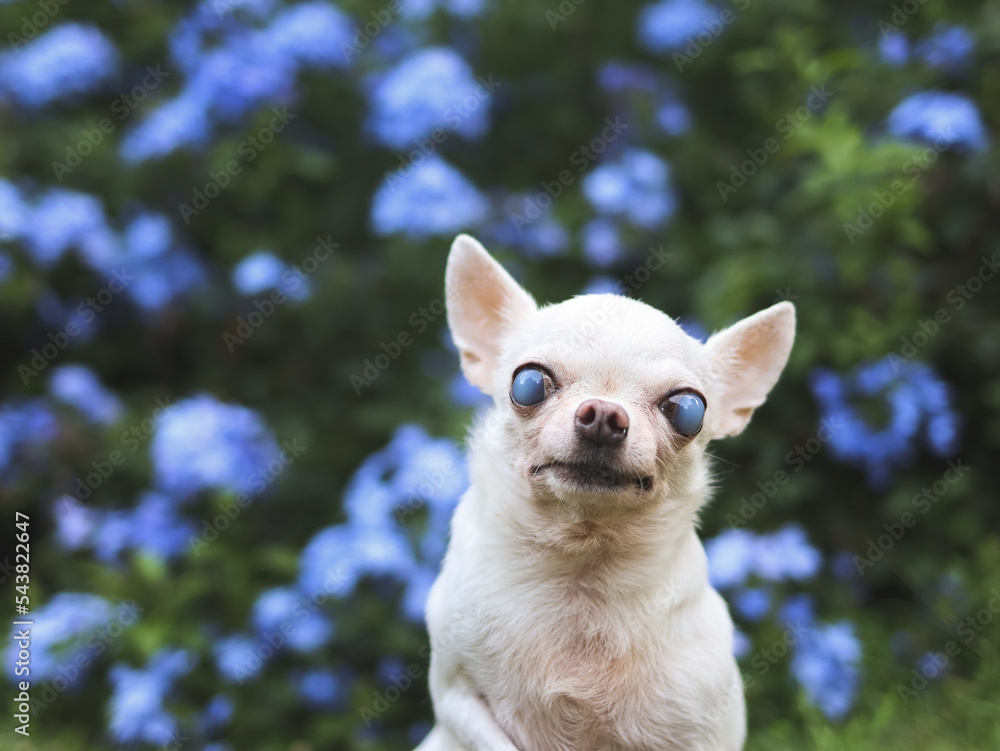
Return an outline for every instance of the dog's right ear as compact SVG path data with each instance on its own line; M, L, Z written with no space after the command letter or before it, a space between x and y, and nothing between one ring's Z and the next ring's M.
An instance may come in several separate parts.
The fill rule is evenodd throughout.
M447 263L445 283L448 321L452 336L460 355L462 369L468 381L487 394L491 393L491 381L499 356L502 337L512 324L522 319L537 309L533 299L483 247L479 242L470 236L462 234L457 237L452 245Z

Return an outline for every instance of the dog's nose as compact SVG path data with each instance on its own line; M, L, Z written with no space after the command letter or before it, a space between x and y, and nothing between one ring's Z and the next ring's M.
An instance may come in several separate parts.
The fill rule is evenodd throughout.
M629 425L628 415L622 407L614 403L599 399L589 399L580 405L575 416L576 429L581 438L599 446L610 446L620 444L626 435Z

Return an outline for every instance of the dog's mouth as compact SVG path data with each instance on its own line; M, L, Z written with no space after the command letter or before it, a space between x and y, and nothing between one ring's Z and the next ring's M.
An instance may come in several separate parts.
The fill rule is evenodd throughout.
M536 477L546 471L551 472L556 478L565 483L590 492L615 492L629 489L649 492L653 485L653 477L629 473L604 465L580 463L549 462L531 468L531 477Z

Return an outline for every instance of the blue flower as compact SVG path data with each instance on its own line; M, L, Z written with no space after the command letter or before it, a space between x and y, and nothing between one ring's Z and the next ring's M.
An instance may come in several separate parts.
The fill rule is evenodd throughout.
M408 618L421 621L426 597L445 549L448 526L452 513L467 485L464 462L456 445L448 439L432 439L417 426L403 426L384 449L368 457L348 483L343 505L348 523L323 529L307 545L300 558L299 589L308 594L323 592L341 597L351 591L361 576L388 576L406 585L402 611ZM406 531L412 512L426 509L425 525L415 547L409 540Z
M130 546L152 556L167 560L179 555L185 551L190 540L198 531L195 524L184 519L179 514L176 500L161 493L149 492L142 496L139 503L132 513L132 533L129 540Z
M975 42L969 31L961 26L937 23L931 35L918 46L917 54L929 67L952 70L958 70L967 63L975 47Z
M757 622L763 619L769 611L771 606L771 595L769 591L757 588L748 588L740 592L735 596L734 603L737 610L743 617L752 622Z
M56 539L60 546L68 550L78 550L87 544L96 527L99 516L97 512L81 504L73 497L64 495L57 500L53 507L53 516L56 526Z
M346 65L348 61L341 46L352 44L351 26L348 17L337 8L326 2L304 2L281 10L264 33L274 48L276 57L290 59L301 65L317 67Z
M91 265L96 261L107 262L117 252L116 239L107 224L102 203L96 198L86 194L60 188L54 188L45 193L32 210L29 225L26 229L26 244L36 263L44 267L53 264L72 248L79 248L85 260Z
M141 496L135 509L111 510L90 509L82 506L71 496L63 496L55 505L57 540L67 550L77 550L86 546L92 548L100 560L109 563L116 562L123 552L132 549L163 560L168 560L184 552L190 539L197 531L195 525L179 516L176 500L161 493L147 492Z
M901 32L885 32L880 35L878 42L879 55L882 61L893 66L900 66L905 64L909 58L909 51L910 44L907 36Z
M807 594L796 594L787 598L780 608L776 619L779 624L788 627L796 626L800 628L808 628L816 621L815 614L816 607L814 598Z
M65 365L54 370L49 383L49 389L54 398L77 409L93 422L103 424L113 424L122 414L122 406L120 400L102 385L94 372L85 366L77 365Z
M211 698L204 708L201 713L203 727L209 732L219 729L227 725L231 722L234 711L234 705L231 699L227 696L223 694L217 694Z
M110 716L109 730L113 738L119 743L142 742L161 745L167 743L177 733L177 722L174 716L164 708L164 703L177 680L191 671L195 663L194 655L185 650L164 648L154 654L144 669L133 669L119 663L113 666L109 676L113 687L109 705Z
M132 164L162 157L184 146L193 145L202 145L208 141L210 126L207 104L193 91L189 89L183 91L175 98L161 105L143 120L140 124L125 135L120 146L120 154L123 160Z
M590 202L600 213L623 216L635 225L648 229L662 225L676 211L676 200L669 182L670 172L668 164L647 150L629 149L624 153L619 161L603 164L595 169L583 179L583 191Z
M600 65L597 74L597 80L600 87L608 92L624 92L643 91L649 93L655 92L659 85L655 71L647 66L616 61L611 61Z
M258 484L254 478L272 462L279 460L279 452L273 437L260 417L250 409L220 402L210 395L199 395L176 404L163 418L152 441L150 450L159 487L179 497L189 496L203 489L216 488L248 493Z
M622 242L616 223L606 218L600 218L589 221L583 228L583 249L585 258L589 264L600 267L610 266L620 259L622 255Z
M252 295L279 286L283 274L288 267L275 255L271 251L259 250L243 258L232 272L232 282L237 291L245 295Z
M283 634L289 646L298 651L305 652L314 650L326 643L333 634L332 624L311 605L311 601L293 588L285 587L268 590L259 595L253 609L252 622L260 635Z
M64 23L43 34L25 45L0 57L0 98L9 97L23 106L33 108L43 107L61 98L84 93L97 89L116 75L118 66L118 53L111 41L97 27L74 23Z
M714 588L725 588L743 585L753 570L756 552L756 537L751 531L739 529L730 529L705 542L705 550L708 558L709 578Z
M134 515L129 511L116 511L96 512L95 527L90 542L98 559L106 563L112 563L117 561L122 553L132 546L135 536Z
M736 658L740 659L749 654L752 648L752 639L743 632L738 629L734 629L733 653Z
M189 77L177 96L163 104L123 139L121 150L122 159L133 163L163 156L181 147L206 145L216 121L233 122L243 119L256 108L266 103L290 100L294 94L297 74L304 69L347 65L341 46L352 42L349 20L341 11L327 3L312 1L281 9L264 29L253 28L248 21L265 19L274 6L270 2L241 3L241 13L218 14L209 2L202 2L189 17L180 22L171 36L170 45L174 62ZM209 46L209 39L217 41L214 47Z
M256 639L244 634L237 634L217 639L213 645L213 651L217 669L219 673L226 682L242 684L247 678L253 678L260 670L263 664L262 659L258 654L259 643Z
M810 545L803 530L796 525L788 525L774 533L758 536L748 530L730 529L705 542L705 548L708 559L710 580L715 588L728 588L742 586L752 574L769 581L798 580L808 579L815 575L821 563L820 553Z
M530 196L521 195L508 198L504 203L504 213L509 214L513 221L500 221L489 227L487 231L493 243L512 246L528 258L545 258L563 254L568 247L570 240L569 234L563 225L556 220L549 210L539 214L538 209Z
M780 581L785 579L802 580L813 577L817 572L821 563L820 553L810 545L804 531L798 525L790 524L772 534L760 536L756 542L754 569L759 576L770 581Z
M381 236L404 231L413 238L441 234L449 235L479 223L487 216L488 202L461 173L434 154L404 171L392 174L374 195L371 213L372 227Z
M40 400L9 402L0 406L0 479L12 468L11 474L15 474L23 466L36 463L43 455L43 450L56 435L58 423L54 415L45 402Z
M0 177L0 241L13 241L19 239L26 231L31 212L30 208L24 199L19 189L6 179Z
M886 488L895 467L911 462L922 433L931 453L941 457L955 455L961 418L952 410L949 387L927 366L891 355L879 361L861 364L851 375L840 376L828 370L818 369L811 376L811 387L824 419L828 419L835 429L831 431L830 448L836 458L865 469L870 486L876 488ZM875 424L861 413L858 403L863 400L873 402L890 413L882 424Z
M861 645L855 634L854 626L848 620L832 624L815 624L805 632L795 645L790 672L804 689L810 702L819 707L828 718L834 720L843 718L851 708L860 682Z
M657 123L662 130L669 135L676 136L681 135L689 130L691 125L691 116L689 110L677 100L667 99L657 107L655 115Z
M476 138L484 133L488 124L490 104L483 88L476 80L470 67L458 53L449 48L424 48L400 62L396 67L376 80L370 90L371 112L370 126L378 140L385 145L397 148L412 146L414 141L429 135L437 128L455 131L468 138Z
M309 705L316 708L329 708L337 705L344 699L344 688L341 681L333 671L325 669L311 669L297 676L294 680L296 690L300 697Z
M421 20L426 18L437 8L443 8L456 17L467 19L477 16L485 6L485 0L412 0L402 4L400 12L406 19Z
M107 625L113 616L112 604L99 596L87 593L59 592L46 604L34 608L32 614L33 626L31 630L31 675L34 681L48 681L60 676L69 683L74 683L74 675L78 675L78 668L74 663L77 658L92 651L93 647L87 645L87 639L98 629ZM18 650L13 638L7 648L6 661L12 682L18 680L14 674Z
M896 137L943 143L961 148L982 151L988 148L988 136L976 104L970 99L962 94L934 91L924 91L909 96L894 108L888 119L888 131Z
M637 33L641 44L652 52L667 52L682 48L696 35L707 31L710 23L718 20L719 12L713 6L698 0L662 0L646 6L640 11L637 21Z

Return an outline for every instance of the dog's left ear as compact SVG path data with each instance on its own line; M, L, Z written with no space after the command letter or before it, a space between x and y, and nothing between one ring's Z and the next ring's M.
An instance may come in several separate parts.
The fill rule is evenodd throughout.
M462 369L468 381L489 396L492 392L491 383L500 353L501 340L511 325L537 309L534 300L484 248L480 243L470 236L462 234L456 238L450 250L446 270L446 297L448 321L452 336L460 355Z
M753 315L713 335L705 344L711 358L713 370L719 383L720 403L716 406L721 416L716 424L713 438L738 435L748 423L754 410L763 404L768 394L777 381L789 357L795 334L795 309L791 302L783 301Z

